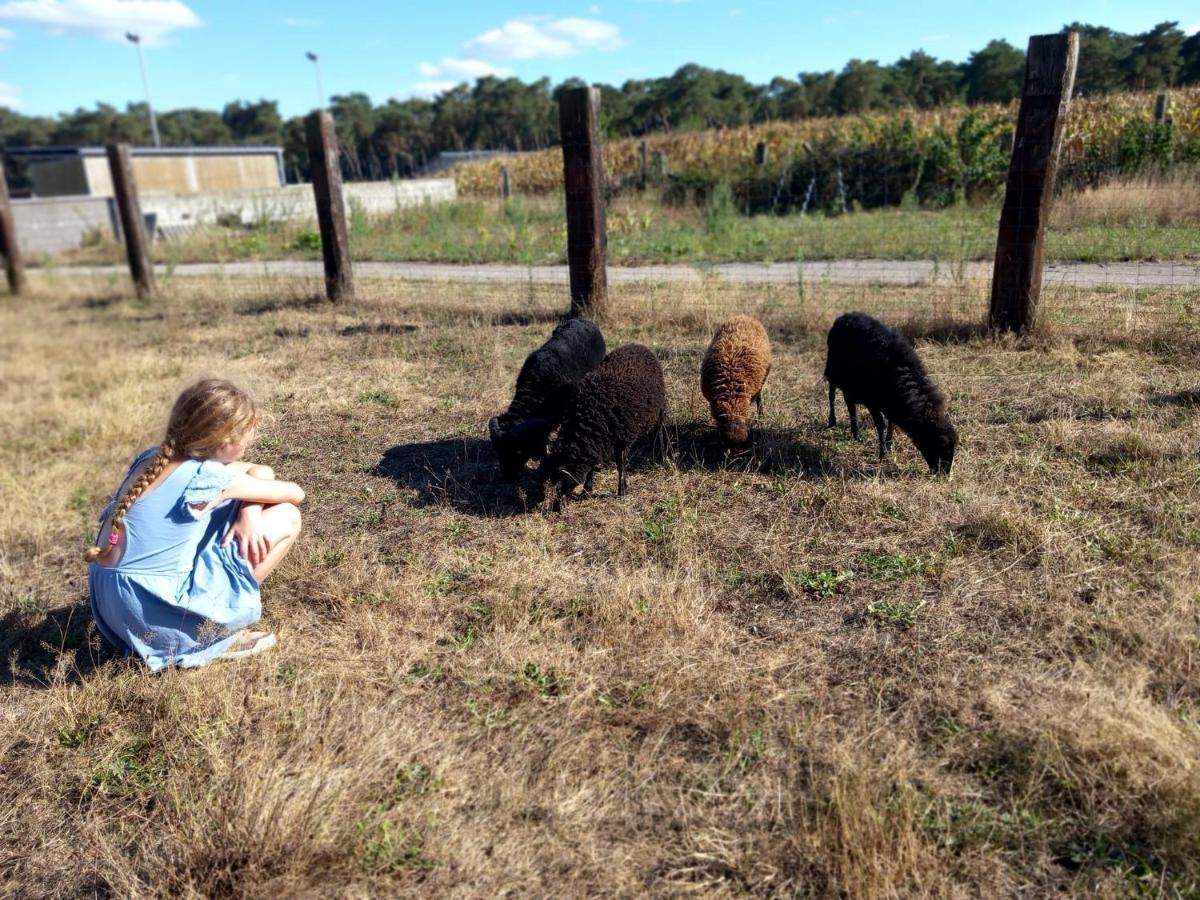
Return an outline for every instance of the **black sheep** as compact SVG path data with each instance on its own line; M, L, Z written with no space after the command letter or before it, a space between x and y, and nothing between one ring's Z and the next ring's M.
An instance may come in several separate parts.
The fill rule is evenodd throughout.
M541 466L540 473L542 484L552 483L553 509L559 510L563 495L582 483L585 495L590 494L596 468L615 460L618 471L618 497L627 494L625 471L631 446L652 430L661 429L665 418L665 388L662 366L652 351L642 345L628 344L613 350L599 366L580 381L564 416L561 428Z
M490 439L498 459L501 478L515 481L529 459L542 459L551 432L560 422L573 389L580 379L605 359L606 347L602 333L596 323L573 317L559 324L546 342L528 355L518 376L515 392L507 412L491 418L488 425Z
M931 381L913 347L905 337L872 317L859 311L840 315L829 331L825 377L829 383L829 426L836 426L835 391L840 388L844 394L854 439L859 437L857 403L867 407L878 433L881 461L891 452L893 425L908 434L927 462L932 473L950 473L957 443L957 434L948 417L946 398Z

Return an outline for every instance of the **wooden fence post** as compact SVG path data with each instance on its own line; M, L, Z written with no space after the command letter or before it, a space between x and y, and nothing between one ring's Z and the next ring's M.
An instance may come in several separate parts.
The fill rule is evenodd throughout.
M758 142L755 149L755 165L762 166L766 165L768 157L768 150L766 142Z
M640 164L639 185L639 190L645 190L647 185L648 167L647 155L648 151L647 141L644 138L639 145Z
M606 255L606 226L599 124L600 93L596 88L582 87L562 91L559 103L559 119L564 161L564 178L566 201L568 255L572 314L600 318L605 314L607 300Z
M1049 217L1064 126L1072 92L1078 53L1078 33L1031 36L1028 47L1024 82L998 234L991 294L989 320L991 329L1024 333L1034 327L1042 279L1045 228Z
M129 145L123 144L108 144L106 150L114 196L131 275L137 296L141 299L152 297L156 292L155 276L131 158Z
M659 180L665 180L669 173L669 165L666 153L662 151L657 151L654 155L654 165L656 176Z
M26 279L25 270L18 242L2 160L0 160L0 255L3 255L9 291L14 295L22 294L26 287Z
M500 168L500 192L502 201L506 201L510 198L511 192L509 171L506 165L502 164Z
M1155 123L1160 125L1168 123L1169 95L1165 92L1157 94L1156 98L1154 112L1154 119Z
M327 299L334 302L352 299L354 294L353 277L336 134L331 114L320 110L310 114L306 121L306 136L323 256Z

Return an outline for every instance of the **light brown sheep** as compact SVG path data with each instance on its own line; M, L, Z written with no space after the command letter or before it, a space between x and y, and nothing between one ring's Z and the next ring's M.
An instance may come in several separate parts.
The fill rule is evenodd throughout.
M737 315L722 324L716 333L705 355L701 370L701 391L711 408L712 414L723 439L730 447L739 447L748 441L751 402L756 403L760 417L762 413L761 391L772 366L770 343L764 327L757 319L746 315Z

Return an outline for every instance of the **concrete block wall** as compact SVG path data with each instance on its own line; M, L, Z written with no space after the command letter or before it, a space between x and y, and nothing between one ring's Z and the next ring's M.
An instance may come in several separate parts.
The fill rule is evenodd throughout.
M15 200L11 202L16 233L23 254L30 257L56 253L80 247L89 235L99 233L109 236L120 232L114 199L105 197L69 196Z
M283 221L316 217L315 203L311 184L301 184L260 190L202 194L142 193L141 201L143 213L156 215L157 225L167 235L235 219L248 226L265 221ZM79 247L87 236L99 229L110 235L118 233L117 218L113 198L76 196L16 200L12 203L17 234L24 253L33 256L56 253ZM453 179L419 179L393 182L356 182L343 184L343 192L348 205L361 205L368 214L379 215L422 203L453 202L457 197Z

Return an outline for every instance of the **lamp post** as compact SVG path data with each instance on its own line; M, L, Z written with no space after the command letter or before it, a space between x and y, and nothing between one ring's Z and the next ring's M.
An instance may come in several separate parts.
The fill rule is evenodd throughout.
M148 77L139 35L128 31L126 38L137 47L140 66L145 91L153 142L156 148L161 146L159 133L151 99Z
M318 53L307 51L306 56L314 65L318 97L318 110L324 109L325 105L325 101L321 78Z

